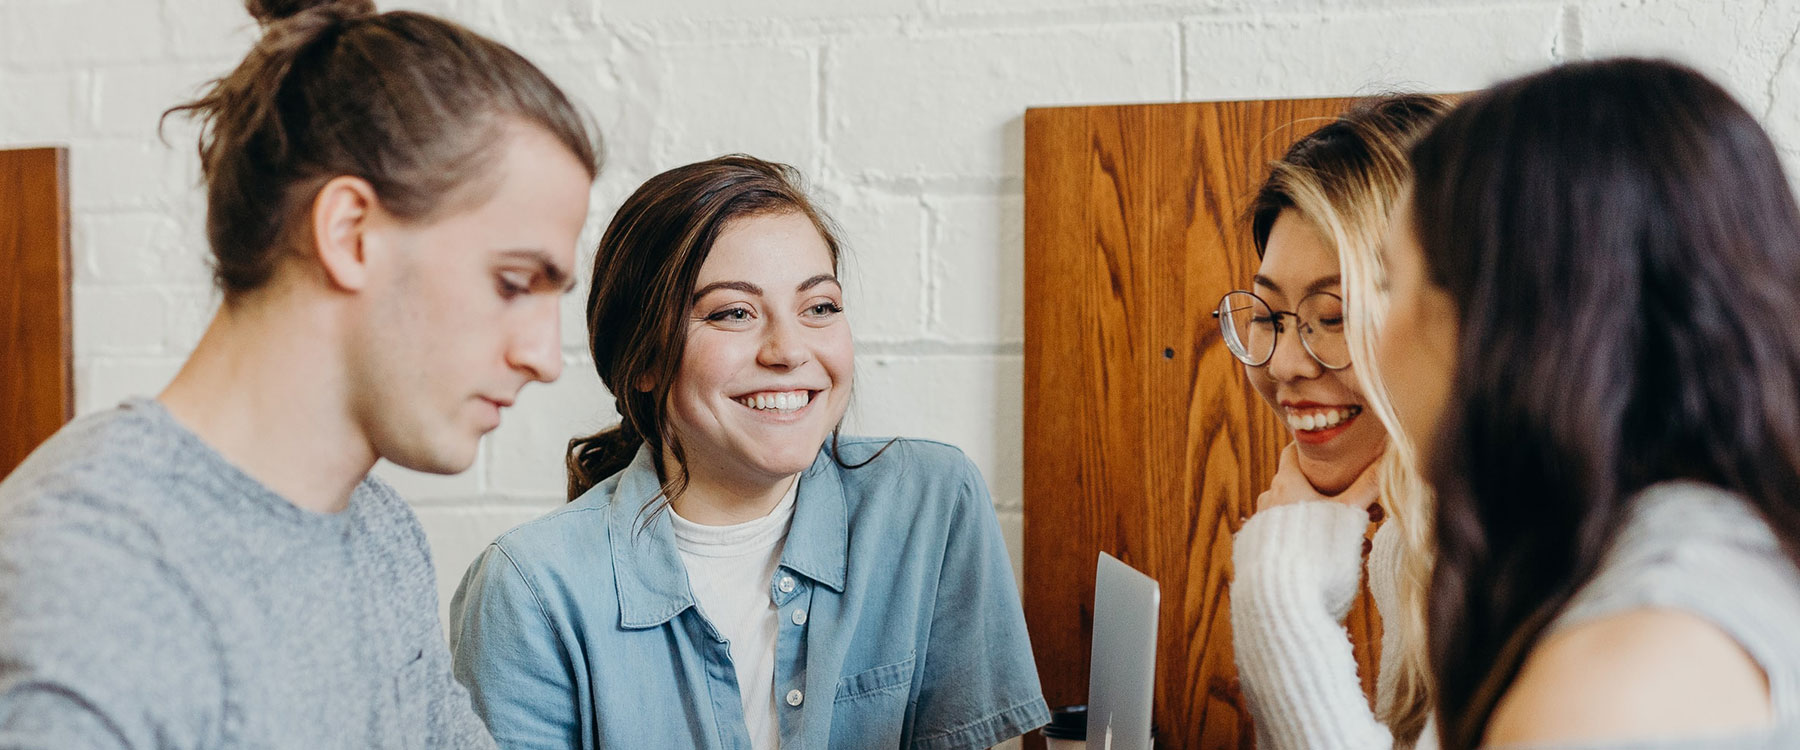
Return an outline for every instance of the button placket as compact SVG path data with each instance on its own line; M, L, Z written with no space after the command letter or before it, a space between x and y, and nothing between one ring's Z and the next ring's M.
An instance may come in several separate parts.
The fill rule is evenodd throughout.
M778 609L785 608L789 602L807 591L807 587L796 575L784 569L778 570L775 578L771 583L771 600Z

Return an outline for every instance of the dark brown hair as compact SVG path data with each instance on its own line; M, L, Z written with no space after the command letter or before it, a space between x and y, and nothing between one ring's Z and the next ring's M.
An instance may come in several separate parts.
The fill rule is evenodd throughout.
M201 97L165 112L191 115L202 123L198 149L208 188L207 229L213 253L215 281L229 301L268 282L286 252L304 242L305 218L320 187L335 177L349 175L369 181L385 210L407 220L428 220L444 208L480 199L497 150L492 148L510 121L539 127L562 143L593 176L598 170L597 146L584 118L543 73L511 49L446 20L415 12L376 13L371 0L246 0L247 11L263 25L263 36L234 71L212 82Z
M1478 747L1496 707L1548 626L1595 571L1629 516L1631 498L1654 482L1689 478L1741 495L1772 528L1788 556L1800 562L1800 333L1791 320L1800 292L1800 214L1773 144L1754 118L1722 88L1690 69L1662 61L1618 59L1566 65L1485 90L1456 109L1414 148L1414 226L1429 281L1454 301L1460 334L1452 384L1440 425L1428 473L1439 500L1435 532L1439 550L1431 586L1429 637L1442 745L1448 750Z
M648 445L659 464L665 501L673 501L686 487L688 476L682 448L670 432L664 406L684 356L692 295L702 267L718 237L733 220L761 215L799 213L809 218L825 242L835 271L842 249L835 227L807 196L795 168L742 155L729 155L669 170L646 181L620 207L598 245L588 303L588 333L596 372L612 394L622 421L618 426L570 441L567 455L569 500L573 500L599 482L629 466L640 446ZM675 458L676 467L660 466L664 448Z

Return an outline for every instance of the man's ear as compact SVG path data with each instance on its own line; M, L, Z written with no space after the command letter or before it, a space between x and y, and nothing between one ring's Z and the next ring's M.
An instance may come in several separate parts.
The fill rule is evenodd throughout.
M311 213L311 223L314 248L325 276L333 286L346 291L360 291L368 280L365 234L377 205L374 189L366 180L351 176L339 176L328 181L315 196Z

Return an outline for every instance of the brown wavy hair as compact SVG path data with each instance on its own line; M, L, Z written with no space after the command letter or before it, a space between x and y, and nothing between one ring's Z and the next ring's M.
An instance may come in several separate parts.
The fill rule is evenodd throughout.
M525 122L554 136L594 177L598 171L598 145L584 116L540 70L511 49L452 22L425 14L402 11L377 13L371 0L246 0L246 9L263 26L263 35L236 69L211 83L198 99L173 107L162 115L185 114L201 122L198 150L207 186L207 224L215 281L228 303L266 284L285 257L301 251L310 230L305 218L317 193L331 179L348 174L371 184L384 209L407 221L427 221L446 209L480 201L492 188L485 183L500 150L493 148L510 122Z
M807 196L799 173L793 167L738 154L677 167L649 179L624 202L604 233L595 258L587 311L590 348L596 371L613 396L622 421L616 426L568 442L568 500L573 500L604 479L626 468L642 446L648 446L657 460L665 505L684 492L689 478L683 450L669 428L665 402L681 366L685 349L690 299L702 267L718 237L732 221L753 216L798 213L808 217L827 245L834 271L838 268L842 245L833 222ZM662 466L665 449L676 465Z

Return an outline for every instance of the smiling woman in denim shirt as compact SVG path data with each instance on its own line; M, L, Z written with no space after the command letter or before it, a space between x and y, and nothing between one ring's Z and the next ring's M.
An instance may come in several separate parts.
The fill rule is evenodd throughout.
M791 167L732 155L678 168L651 179L624 203L601 240L587 309L595 369L616 399L621 425L570 444L570 505L503 534L471 565L453 602L450 624L456 671L503 748L985 748L1047 722L1014 580L984 481L960 450L934 441L840 437L837 430L850 397L853 357L833 227L805 196Z

